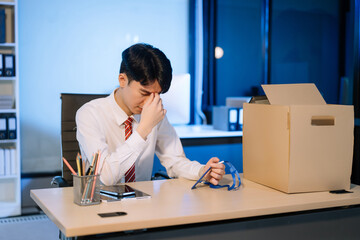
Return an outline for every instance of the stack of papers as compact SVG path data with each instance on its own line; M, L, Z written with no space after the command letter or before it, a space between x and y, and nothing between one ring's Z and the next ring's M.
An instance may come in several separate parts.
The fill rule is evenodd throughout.
M13 108L14 102L14 97L11 95L0 95L0 109L9 109Z

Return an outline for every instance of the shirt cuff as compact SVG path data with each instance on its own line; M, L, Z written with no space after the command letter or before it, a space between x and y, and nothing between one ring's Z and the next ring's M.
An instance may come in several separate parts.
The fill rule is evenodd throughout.
M201 166L198 173L198 177L200 178L203 174L204 172L203 171L205 167L205 165L201 165Z

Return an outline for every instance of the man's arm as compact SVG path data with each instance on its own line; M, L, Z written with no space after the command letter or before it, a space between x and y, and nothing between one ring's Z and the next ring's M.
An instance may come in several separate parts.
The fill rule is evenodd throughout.
M185 155L182 145L178 136L175 130L166 117L162 121L158 126L158 135L156 147L155 151L159 159L161 164L165 167L167 172L170 177L181 177L193 180L199 179L200 170L205 166L196 161L190 161Z
M145 142L139 134L135 132L130 136L126 142L120 142L118 143L115 151L110 153L106 138L106 134L101 123L98 118L101 117L101 113L94 106L86 105L79 109L76 115L77 133L77 139L80 145L82 152L83 158L91 162L92 154L100 150L101 154L101 157L99 165L99 171L101 174L100 180L106 185L111 185L115 184L124 176L126 172L134 163L145 147Z
M164 119L158 127L158 138L156 146L156 153L162 165L166 168L167 172L170 177L183 177L192 180L196 180L205 173L205 171L211 167L211 169L205 177L205 179L215 185L220 181L225 173L225 166L222 164L218 164L219 160L217 157L214 157L209 160L205 166L196 161L191 161L186 157L180 140L174 128L165 117Z

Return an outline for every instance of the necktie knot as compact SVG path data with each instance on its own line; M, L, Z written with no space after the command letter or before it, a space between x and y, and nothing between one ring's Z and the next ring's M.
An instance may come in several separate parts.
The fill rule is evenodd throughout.
M133 118L129 117L128 118L125 122L124 121L125 126L131 126L133 121Z

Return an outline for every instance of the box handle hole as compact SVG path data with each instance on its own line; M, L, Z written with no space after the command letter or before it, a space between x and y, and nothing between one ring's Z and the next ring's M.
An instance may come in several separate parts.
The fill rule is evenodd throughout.
M334 126L335 124L335 118L332 116L312 116L311 121L311 125L314 126Z

